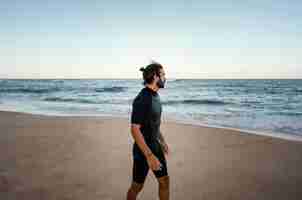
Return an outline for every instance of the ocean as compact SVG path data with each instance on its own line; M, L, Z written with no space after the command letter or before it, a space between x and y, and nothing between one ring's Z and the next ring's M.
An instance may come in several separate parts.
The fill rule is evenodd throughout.
M158 91L163 107L162 119L172 119L179 122L229 128L241 129L245 130L268 133L275 136L280 135L302 138L302 79L280 79L276 80L270 79L236 80L224 79L168 79L165 88ZM130 118L132 102L139 91L144 87L141 79L83 79L65 80L61 79L33 80L24 80L2 79L0 82L0 110L23 112L36 114L55 115L112 116Z

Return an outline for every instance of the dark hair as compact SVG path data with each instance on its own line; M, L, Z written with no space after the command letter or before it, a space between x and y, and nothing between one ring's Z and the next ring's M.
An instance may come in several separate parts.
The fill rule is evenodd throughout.
M154 75L160 76L160 69L163 69L163 66L161 64L154 62L152 62L152 63L145 67L141 67L140 70L141 71L143 72L143 78L144 80L143 85L149 84L153 82L154 78Z

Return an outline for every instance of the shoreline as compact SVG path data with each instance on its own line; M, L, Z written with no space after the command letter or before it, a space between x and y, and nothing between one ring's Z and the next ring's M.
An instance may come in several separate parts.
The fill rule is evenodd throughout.
M166 117L161 121L163 122L174 123L182 125L187 125L196 126L204 128L212 128L229 130L231 131L244 133L253 135L264 136L291 141L293 141L302 142L302 136L294 134L285 133L281 133L269 131L255 130L245 129L233 127L227 127L223 126L206 124L201 122L202 121L194 120L181 120L177 118L170 118ZM0 110L0 112L6 112L17 113L21 114L37 116L50 117L62 117L89 118L110 119L124 119L130 120L130 119L129 115L128 117L122 115L118 116L113 114L98 114L100 115L94 114L57 114L37 113L25 112L9 110Z

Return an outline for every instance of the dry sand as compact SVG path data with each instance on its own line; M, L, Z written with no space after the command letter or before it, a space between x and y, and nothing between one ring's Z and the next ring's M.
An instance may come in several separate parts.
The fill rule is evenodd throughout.
M125 199L127 190L131 182L132 168L132 146L133 140L130 133L129 120L120 118L98 117L71 117L47 116L1 111L0 116L0 200L15 199L41 200L45 199L72 200L112 200ZM259 136L232 130L197 126L172 122L162 122L161 129L171 149L171 153L168 158L168 168L171 184L171 199L175 200L194 199L213 200L234 199L251 200L267 200L302 199L302 142L274 138L267 136ZM149 171L145 186L138 199L152 200L157 199L158 189L157 181L153 173Z

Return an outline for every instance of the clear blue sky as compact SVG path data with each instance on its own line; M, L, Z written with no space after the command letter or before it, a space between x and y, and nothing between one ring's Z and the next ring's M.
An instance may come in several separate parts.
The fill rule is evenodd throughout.
M168 78L302 78L302 1L261 0L241 1L204 1L200 0L146 1L141 0L133 1L71 0L67 1L57 0L46 1L42 0L1 0L0 9L0 78L142 78L138 68L147 64L153 59L163 64Z

